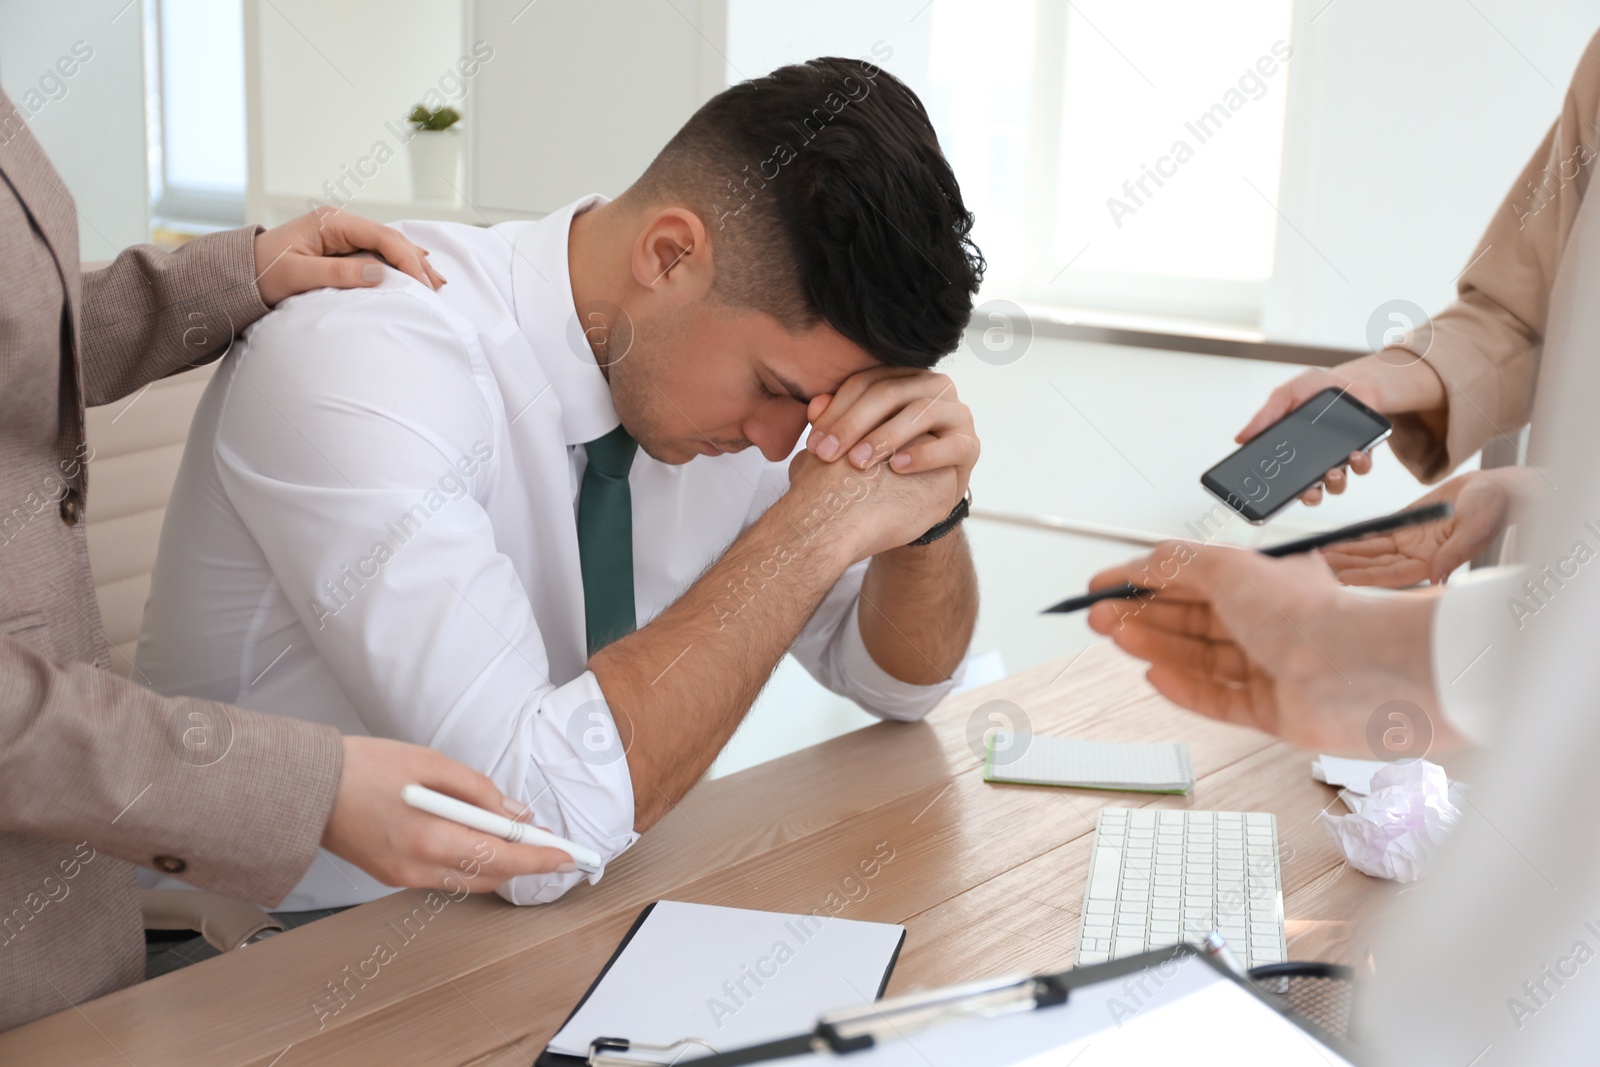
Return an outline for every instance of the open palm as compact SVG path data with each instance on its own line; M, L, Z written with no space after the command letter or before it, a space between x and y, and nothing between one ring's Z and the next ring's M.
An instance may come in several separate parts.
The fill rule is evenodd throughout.
M1504 482L1481 470L1454 478L1413 503L1413 508L1448 500L1455 508L1451 519L1328 547L1321 553L1340 581L1346 585L1402 588L1426 582L1441 584L1450 573L1486 548L1506 522L1512 496Z

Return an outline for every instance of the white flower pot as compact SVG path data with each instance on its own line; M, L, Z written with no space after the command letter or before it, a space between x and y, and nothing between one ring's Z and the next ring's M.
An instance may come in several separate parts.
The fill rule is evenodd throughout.
M408 143L411 171L413 200L432 201L457 202L462 184L461 171L463 138L457 125L444 130L416 130Z

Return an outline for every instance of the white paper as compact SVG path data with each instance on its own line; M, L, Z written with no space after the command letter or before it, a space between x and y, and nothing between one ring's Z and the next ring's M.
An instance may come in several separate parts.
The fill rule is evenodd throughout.
M1426 760L1385 765L1371 776L1368 795L1362 796L1349 789L1340 794L1352 811L1342 817L1321 813L1318 820L1353 867L1370 875L1406 882L1417 880L1460 818L1460 810L1452 793L1452 785L1443 768Z
M1314 779L1359 795L1367 795L1370 791L1370 781L1373 774L1390 765L1387 761L1353 759L1322 754L1312 765L1312 774Z
M638 1043L669 1045L688 1037L703 1039L720 1052L812 1030L820 1014L874 1000L904 930L899 926L812 915L793 915L661 900L586 1001L550 1043L552 1052L586 1056L591 1039L616 1036ZM706 1055L704 1048L694 1047L683 1058ZM643 1054L641 1060L671 1058Z

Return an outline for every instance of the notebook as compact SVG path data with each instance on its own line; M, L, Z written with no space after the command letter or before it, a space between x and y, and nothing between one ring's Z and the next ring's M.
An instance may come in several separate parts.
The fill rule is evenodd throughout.
M663 900L646 907L593 985L536 1063L542 1067L583 1062L592 1040L603 1037L625 1039L635 1046L676 1046L668 1053L637 1048L623 1055L643 1063L679 1062L811 1029L821 1014L881 997L904 937L904 927L814 914L784 914ZM695 1044L677 1046L692 1037Z
M1188 794L1195 782L1189 748L1185 742L1157 743L1117 743L1041 736L1010 730L996 730L989 739L984 778L993 782L1076 787L1139 792Z

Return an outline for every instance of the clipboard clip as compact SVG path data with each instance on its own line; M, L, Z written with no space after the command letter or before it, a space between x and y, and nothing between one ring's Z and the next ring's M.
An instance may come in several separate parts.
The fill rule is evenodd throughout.
M666 1045L655 1045L631 1041L620 1038L600 1037L590 1042L588 1055L586 1061L589 1067L639 1067L645 1062L636 1057L614 1055L618 1052L646 1052L663 1054L658 1062L662 1065L675 1063L690 1046L700 1046L710 1051L714 1055L720 1051L704 1039L687 1037Z
M1068 989L1054 976L1016 977L1012 976L890 998L868 1005L832 1013L821 1018L812 1039L813 1050L843 1054L869 1048L883 1038L902 1035L963 1017L992 1017L1064 1004L1068 998Z

